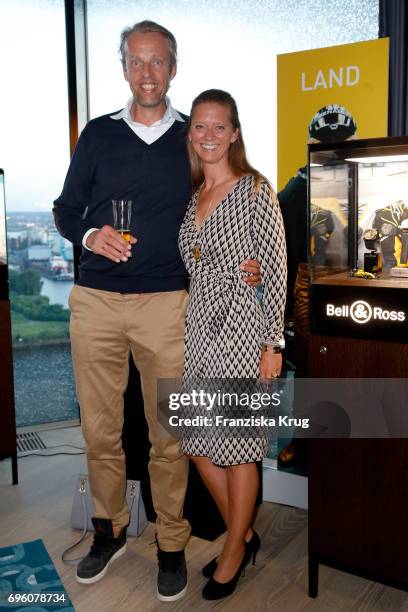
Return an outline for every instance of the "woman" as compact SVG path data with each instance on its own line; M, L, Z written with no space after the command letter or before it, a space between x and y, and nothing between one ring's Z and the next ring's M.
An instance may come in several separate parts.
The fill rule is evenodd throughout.
M229 94L220 90L207 90L194 99L190 116L188 139L194 194L180 230L179 247L191 280L185 342L185 379L199 378L270 379L279 375L282 367L281 349L286 288L286 252L283 224L277 199L268 182L247 162L236 104ZM206 566L202 572L210 579L202 591L205 599L218 599L232 593L251 555L254 559L261 542L251 526L259 482L256 462L265 456L267 449L265 437L227 438L204 435L193 437L182 436L182 449L195 464L221 512L227 527L227 538L221 555ZM263 308L259 303L257 290L243 283L239 265L243 260L253 258L260 262L262 281L264 285Z

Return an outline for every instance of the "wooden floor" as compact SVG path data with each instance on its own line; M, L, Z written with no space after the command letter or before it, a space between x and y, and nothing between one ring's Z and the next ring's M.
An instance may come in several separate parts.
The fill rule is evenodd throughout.
M19 460L20 485L10 485L11 472L9 460L0 461L0 547L42 538L53 560L77 612L146 612L162 610L198 612L214 608L227 612L250 612L271 610L279 612L314 611L334 612L369 611L408 611L408 594L391 588L324 567L320 568L319 597L314 601L307 596L307 512L265 502L262 506L255 525L263 540L256 567L250 567L234 595L217 603L205 602L200 595L205 581L200 572L201 567L221 549L222 538L212 543L195 538L191 539L186 552L189 574L189 586L187 595L177 603L160 603L155 596L156 562L155 546L151 544L154 538L154 528L151 523L139 539L129 538L127 553L115 562L104 579L96 584L87 586L75 582L73 567L64 565L60 559L61 551L79 537L69 526L71 503L77 473L86 469L84 455L62 456L49 457L27 457ZM41 432L41 436L48 446L66 443L82 445L79 428ZM74 448L66 447L42 452L76 452ZM82 550L84 555L90 540Z

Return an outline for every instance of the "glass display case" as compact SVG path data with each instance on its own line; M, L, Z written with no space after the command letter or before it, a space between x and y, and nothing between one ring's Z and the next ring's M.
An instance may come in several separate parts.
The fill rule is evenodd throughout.
M404 497L407 466L406 439L402 439L401 423L406 413L395 403L397 395L405 408L405 393L398 394L394 378L404 385L408 375L408 282L407 271L408 165L408 138L382 138L382 139L346 141L329 146L321 144L310 145L308 172L309 218L309 317L311 328L306 349L308 379L342 379L346 394L355 401L356 408L351 408L349 424L363 406L367 425L376 425L375 399L381 406L387 430L385 437L308 439L308 454L309 593L316 596L319 563L400 588L407 589L405 521L406 501ZM320 402L322 412L338 411L340 423L343 397L340 392L333 402ZM380 379L388 383L376 397L370 379ZM357 380L367 382L364 391L359 393Z
M312 333L360 338L392 340L403 342L408 340L408 142L408 138L383 138L367 140L353 140L332 144L309 145L308 182L309 262L311 293L311 323Z

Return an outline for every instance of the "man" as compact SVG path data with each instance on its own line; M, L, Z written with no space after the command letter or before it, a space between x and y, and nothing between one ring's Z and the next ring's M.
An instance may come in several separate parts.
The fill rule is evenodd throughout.
M95 539L90 551L77 567L77 581L90 584L102 578L111 562L125 551L128 514L125 497L126 479L121 437L123 422L123 396L128 376L128 355L130 349L140 374L151 447L149 469L153 501L157 516L157 538L159 567L157 591L159 600L174 601L185 593L188 584L184 551L191 529L183 514L188 465L175 439L156 435L157 406L156 390L158 378L180 378L183 369L184 323L187 300L187 277L178 249L178 233L191 193L189 162L185 142L185 117L173 109L166 93L176 73L177 46L174 36L160 25L145 20L122 32L120 49L124 74L133 95L123 111L90 121L81 134L69 169L61 196L55 201L54 212L57 227L62 235L74 243L83 245L78 281L70 295L72 353L95 512ZM129 245L112 227L112 199L129 199L134 203L131 223L132 237ZM250 263L241 268L256 273L259 268Z

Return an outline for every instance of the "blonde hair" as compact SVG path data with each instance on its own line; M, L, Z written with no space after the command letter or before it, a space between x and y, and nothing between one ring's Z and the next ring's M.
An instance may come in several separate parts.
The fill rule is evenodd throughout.
M261 183L265 181L269 186L269 183L261 173L250 165L247 159L245 147L236 102L229 93L222 90L214 89L210 89L199 94L193 101L189 119L188 130L190 130L194 112L197 106L202 103L211 102L225 106L229 109L231 122L234 130L238 129L238 139L230 145L228 153L228 160L230 168L236 176L251 175L255 178L255 192L258 193L260 188ZM188 152L190 160L192 186L194 191L204 180L204 175L200 158L194 150L190 142L188 142Z
M176 66L177 62L177 43L175 37L169 30L157 23L149 20L145 20L135 24L131 27L126 28L121 32L119 51L123 68L126 69L127 43L129 36L135 33L158 33L163 35L167 40L169 48L170 58L170 67Z

